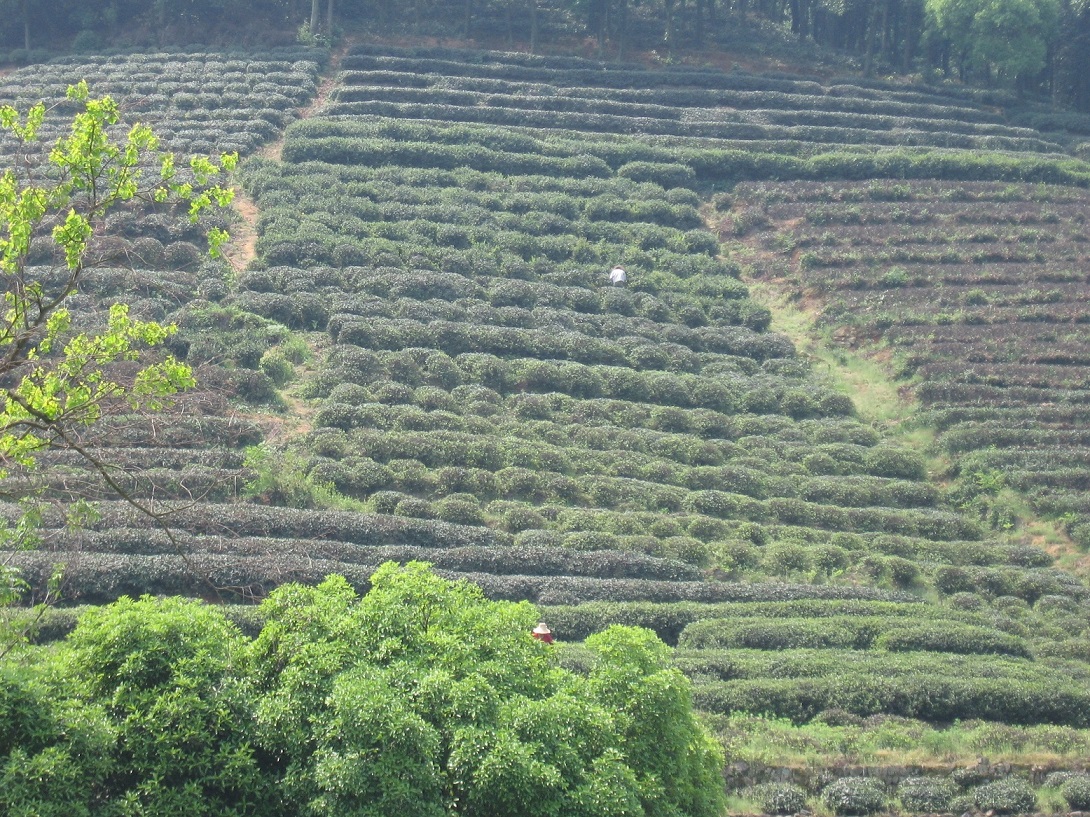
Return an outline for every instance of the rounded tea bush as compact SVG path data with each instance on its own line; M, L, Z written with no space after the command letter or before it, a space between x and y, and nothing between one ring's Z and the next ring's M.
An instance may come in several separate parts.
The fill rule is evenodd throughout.
M1081 811L1090 810L1090 775L1074 775L1063 783L1060 790L1061 795L1067 803L1070 809Z
M973 792L974 800L978 808L984 812L993 811L998 814L1023 814L1035 811L1037 800L1036 795L1032 787L1024 781L1016 778L1006 778L978 786Z
M956 793L955 786L947 779L923 777L911 777L903 780L898 787L897 792L904 810L909 812L928 813L947 813L950 809L950 804Z
M807 795L804 789L797 785L788 783L773 783L755 787L753 794L760 803L763 813L771 815L791 815L799 813L805 809L807 800Z
M1050 788L1059 789L1070 780L1083 776L1081 773L1070 771L1062 770L1049 773L1041 785L1045 788Z
M972 796L968 794L959 794L951 799L948 810L950 814L962 815L973 810L975 804Z
M837 815L864 815L882 811L885 807L885 792L880 782L871 778L850 777L839 779L831 783L823 790L822 799L826 806Z

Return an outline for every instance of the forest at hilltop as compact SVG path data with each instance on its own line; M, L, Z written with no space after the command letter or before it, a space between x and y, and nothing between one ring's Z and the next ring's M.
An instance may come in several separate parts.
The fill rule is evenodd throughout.
M286 45L299 37L328 44L331 35L431 38L524 47L548 53L578 48L590 56L624 59L646 51L672 62L695 50L706 57L721 58L724 51L741 60L772 57L787 66L827 59L835 71L911 75L933 81L949 78L1016 90L1053 103L1090 111L1090 89L1083 68L1090 56L1090 12L1083 3L1066 0L789 0L703 0L644 3L633 0L537 0L490 2L467 0L415 0L401 4L388 0L215 0L182 3L118 0L100 4L6 0L0 5L0 54L18 65L66 52L95 53L108 49L178 46L200 43L231 46Z

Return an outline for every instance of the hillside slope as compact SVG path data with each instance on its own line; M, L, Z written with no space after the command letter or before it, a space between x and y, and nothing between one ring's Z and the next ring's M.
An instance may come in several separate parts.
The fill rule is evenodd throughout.
M251 155L240 177L259 214L256 262L237 275L198 260L171 218L155 213L122 227L134 268L102 271L87 295L124 299L181 327L173 349L197 365L203 386L156 425L116 418L95 433L97 449L128 473L132 493L169 512L170 535L133 508L106 499L89 527L70 533L57 511L47 549L13 557L40 581L64 557L69 599L94 603L148 591L234 600L263 596L275 584L343 572L358 588L383 560L427 559L445 575L475 580L491 597L534 600L562 639L576 640L615 621L648 625L673 644L706 712L762 711L801 722L831 713L1090 727L1088 586L1017 528L1017 489L1081 537L1086 457L1081 420L1084 240L1080 212L1090 166L1063 154L1061 145L956 91L687 70L664 71L514 54L366 49L345 55L327 104L287 129L280 159L252 155L276 130L246 92L277 95L283 125L316 90L318 64L190 56L127 58L57 72L102 71L104 89L134 96L180 149L236 148ZM921 373L920 393L961 478L951 492L917 452L859 418L852 401L778 333L739 277L747 271L822 298L825 319L851 340L886 338L911 350L901 370ZM102 493L68 457L54 456L41 487L57 499ZM28 74L12 75L4 93L22 99L37 92ZM167 97L149 64L188 88ZM200 113L214 98L239 119L220 128L223 113ZM628 270L628 287L608 286L613 264ZM181 76L172 61L202 64Z

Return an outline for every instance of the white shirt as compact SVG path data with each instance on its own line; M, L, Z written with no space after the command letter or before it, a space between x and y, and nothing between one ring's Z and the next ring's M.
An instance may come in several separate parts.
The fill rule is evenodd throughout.
M624 269L619 267L616 267L611 270L609 277L611 284L625 283L627 279L626 273Z

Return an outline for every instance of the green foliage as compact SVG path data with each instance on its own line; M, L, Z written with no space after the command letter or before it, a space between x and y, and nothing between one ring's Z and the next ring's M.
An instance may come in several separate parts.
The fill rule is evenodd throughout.
M949 41L962 59L983 70L993 66L1002 74L1012 79L1037 73L1044 64L1047 48L1061 17L1060 5L1053 0L994 0L990 2L975 0L927 0L925 7L931 24L938 33Z
M974 802L981 811L993 811L999 814L1026 814L1036 811L1037 799L1034 789L1025 781L1014 777L1009 777L976 787L972 792Z
M193 157L188 179L175 170L173 154L158 152L158 139L147 126L133 126L124 142L114 143L108 131L121 120L118 105L109 97L91 99L85 82L69 88L68 99L84 108L74 116L69 135L59 140L48 156L60 180L42 185L29 179L28 168L8 169L0 178L0 226L8 238L0 239L0 267L9 281L6 298L8 309L0 334L4 356L0 372L17 377L18 383L0 402L0 449L6 461L29 467L38 448L65 443L65 427L94 423L109 400L129 403L132 408L160 408L166 397L193 384L191 370L171 357L143 368L125 385L107 376L106 368L117 361L136 360L140 347L162 344L175 329L155 323L130 319L126 305L114 304L105 330L94 335L77 333L65 303L85 274L94 231L107 214L134 201L185 201L194 222L206 208L229 205L234 191L210 184L214 177L233 168L238 156L222 156L219 165L204 157ZM35 279L26 267L33 241L50 236L58 259L67 271L58 287ZM0 124L31 152L46 114L44 103L33 107L23 120L12 106L0 107ZM150 159L159 165L158 179L143 182L141 165ZM208 236L214 254L227 236L216 229ZM50 229L51 222L59 217L64 219ZM59 349L58 358L47 357Z
M251 737L248 701L237 682L244 641L218 611L195 602L145 599L135 602L128 600L87 613L57 655L58 686L51 688L46 711L50 729L40 731L36 741L25 741L5 752L3 801L6 813L72 814L105 815L104 803L119 803L129 810L166 815L268 813L274 802L268 780L258 766Z
M723 754L693 717L685 678L668 664L667 649L649 631L621 627L592 639L586 677L559 668L554 647L535 641L529 633L538 617L528 603L488 602L476 586L440 579L419 562L402 567L389 562L372 575L370 591L360 599L340 577L330 577L318 587L283 586L262 603L262 632L250 643L216 608L175 599L127 600L87 613L58 652L52 689L4 670L0 678L0 764L4 813L107 816L118 803L135 813L226 815L565 814L584 815L719 814L723 803L720 776Z
M805 810L808 798L805 790L798 785L787 783L772 783L754 787L753 794L761 805L763 813L769 815L792 815L797 814Z
M886 795L881 783L873 778L848 777L839 779L826 786L822 793L822 801L837 815L864 815L874 813L885 809Z
M294 369L291 362L279 347L273 347L263 353L259 364L261 369L277 387L284 387L294 376Z
M903 780L897 787L897 794L902 806L906 811L922 813L944 813L949 811L950 803L956 792L950 781L941 778L919 777L911 777Z
M1090 777L1083 775L1075 775L1063 782L1060 788L1061 795L1071 810L1082 811L1090 809Z
M306 460L296 452L276 449L264 445L247 447L245 465L253 471L254 477L247 482L245 493L247 497L261 502L296 508L330 508L347 509L360 507L358 503L339 494L332 483L321 481L307 466Z
M288 744L289 768L304 769L295 798L326 814L358 808L360 787L382 806L376 813L395 813L417 798L413 813L443 813L447 796L456 796L460 814L641 814L635 793L665 808L687 808L698 802L719 803L717 758L692 718L680 676L666 667L662 645L649 635L616 633L599 640L594 649L599 656L588 680L579 680L556 669L551 650L528 636L536 617L529 605L485 602L476 587L439 580L420 565L384 566L372 577L372 590L357 605L345 583L330 579L319 590L285 587L266 601L267 625L255 644L260 666L285 668L267 676L268 696L258 711L259 723L280 741L286 728L300 740ZM680 758L648 758L647 751L663 728L677 730ZM712 778L672 778L711 759ZM622 692L635 688L647 690L639 707ZM368 746L383 749L380 763L366 762ZM410 784L396 784L405 768L414 769ZM356 702L387 699L389 706L374 708ZM398 736L393 744L372 742L387 734ZM331 689L336 712L324 711Z
M723 806L720 777L723 759L720 748L693 720L687 680L677 669L667 668L668 652L664 644L646 630L615 625L585 640L585 645L600 658L587 680L597 696L611 711L618 711L625 750L638 784L637 792L647 814L668 813L673 810L689 815L718 815Z
M216 177L235 168L237 154L222 155L217 163L205 157L193 157L186 173L175 170L173 153L160 152L158 139L147 125L134 125L122 140L112 134L122 118L118 104L108 96L92 99L85 81L67 89L67 101L78 108L67 131L46 153L47 173L38 169L40 133L46 120L45 102L32 106L23 118L13 105L0 106L0 126L17 142L20 161L0 173L0 272L5 280L5 312L0 324L0 373L9 385L0 397L0 480L14 467L24 473L34 468L41 450L52 447L87 455L79 440L80 428L96 423L107 413L160 411L173 395L195 384L191 369L170 355L138 367L123 365L137 361L148 347L162 346L176 331L174 326L131 318L126 303L112 303L104 326L92 332L78 322L68 306L95 264L101 264L101 236L107 216L153 202L187 205L190 220L195 223L204 211L229 205L234 191L213 183ZM7 553L34 545L38 518L32 509L3 531ZM6 555L0 563L0 607L13 603L25 588ZM207 235L213 255L228 237L220 228L212 228ZM55 274L45 274L31 262L54 264ZM0 656L7 653L16 639L5 637ZM149 163L158 171L150 181L143 177Z

